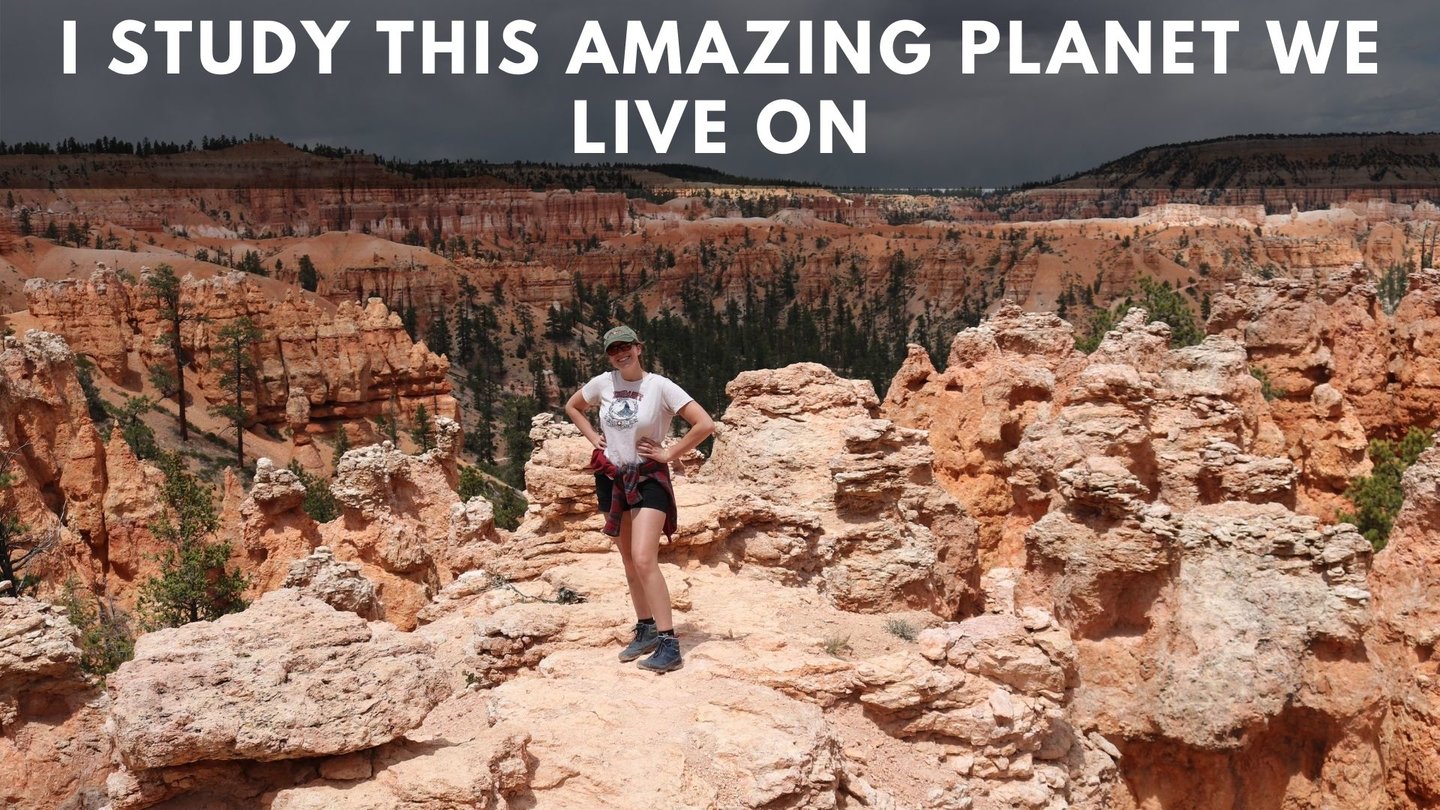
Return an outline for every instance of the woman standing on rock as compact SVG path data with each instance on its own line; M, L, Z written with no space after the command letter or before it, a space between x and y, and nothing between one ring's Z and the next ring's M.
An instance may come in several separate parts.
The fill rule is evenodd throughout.
M643 344L632 329L622 325L606 332L602 341L613 370L590 379L566 404L566 414L595 447L590 468L595 470L599 511L606 513L605 534L616 538L637 619L633 639L618 657L625 663L651 652L638 666L657 672L667 672L682 667L679 643L674 633L669 591L658 565L660 535L672 536L676 526L676 508L668 464L693 449L714 431L713 421L705 410L671 379L645 371L641 363ZM666 449L661 444L674 416L678 414L691 426L679 442ZM603 436L596 432L585 412L598 405Z

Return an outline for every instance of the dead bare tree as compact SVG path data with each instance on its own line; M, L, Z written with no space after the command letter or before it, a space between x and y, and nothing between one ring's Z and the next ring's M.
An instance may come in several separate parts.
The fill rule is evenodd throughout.
M63 505L54 524L43 530L32 533L20 520L8 503L0 520L0 595L21 596L33 591L39 582L39 576L27 572L27 568L33 572L36 563L47 553L60 545L60 528L64 525L66 509ZM23 448L0 452L0 489L8 489L14 482L12 460Z

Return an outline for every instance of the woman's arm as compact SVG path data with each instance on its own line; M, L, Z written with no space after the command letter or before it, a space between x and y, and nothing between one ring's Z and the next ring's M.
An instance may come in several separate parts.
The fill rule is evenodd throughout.
M597 432L586 415L591 406L580 391L576 391L566 404L565 409L567 415L592 445L599 449L605 449L605 438Z
M702 442L714 432L714 423L710 416L698 402L692 400L681 409L678 415L689 423L690 427L677 443L665 449L648 438L641 439L637 446L637 452L641 457L663 463L668 463L683 456Z

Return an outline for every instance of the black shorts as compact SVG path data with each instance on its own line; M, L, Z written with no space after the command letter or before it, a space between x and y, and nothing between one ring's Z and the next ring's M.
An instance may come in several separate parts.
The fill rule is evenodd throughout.
M632 506L622 499L621 510L626 511L631 509L650 508L665 512L671 504L671 498L663 484L655 479L649 478L638 483L638 490L641 497L639 504ZM600 512L607 513L611 510L612 495L615 485L612 479L601 473L596 473L596 494Z

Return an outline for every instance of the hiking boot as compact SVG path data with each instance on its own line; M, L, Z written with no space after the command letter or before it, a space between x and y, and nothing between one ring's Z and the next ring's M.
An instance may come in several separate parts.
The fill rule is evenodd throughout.
M663 673L681 668L683 665L678 638L671 636L658 636L658 643L653 654L638 663L639 667L658 673Z
M634 629L634 638L619 654L619 661L624 662L630 662L654 650L658 641L658 632L655 623L637 622Z

